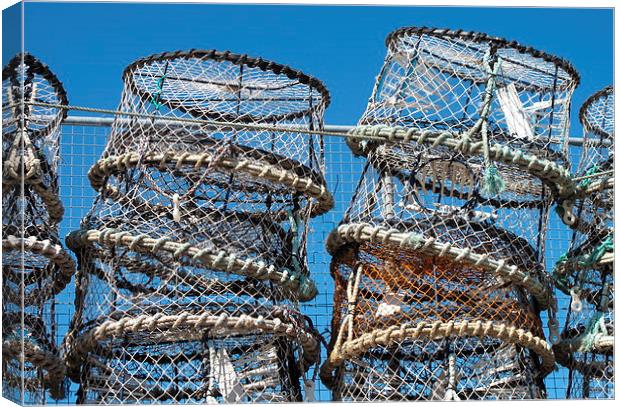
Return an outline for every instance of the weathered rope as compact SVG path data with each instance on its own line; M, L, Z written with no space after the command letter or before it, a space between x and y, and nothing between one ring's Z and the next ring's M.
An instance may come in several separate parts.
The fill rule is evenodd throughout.
M149 154L142 157L136 153L130 153L118 156L107 157L96 162L88 173L91 184L98 191L103 188L109 175L135 167L139 164L156 167L166 164L173 165L178 168L184 166L192 166L197 169L211 164L232 172L244 172L253 177L265 179L272 182L280 183L317 200L318 204L313 206L312 216L315 216L329 211L334 205L333 197L324 185L319 185L309 178L301 177L293 172L280 167L255 160L240 159L231 157L225 157L213 163L214 155L210 153L196 154L178 154L174 152Z
M380 125L370 126L360 125L348 132L353 145L354 153L363 155L363 150L355 149L355 139L365 139L369 136L381 139L385 142L414 142L421 145L428 144L433 148L440 146L444 146L468 156L478 155L484 152L484 142L472 140L469 134L458 134L451 132L445 132L421 130L415 128L395 127ZM560 197L567 197L575 192L575 184L569 171L565 168L551 161L539 158L534 155L522 152L501 144L496 143L488 146L490 159L510 165L514 165L520 169L538 177L542 180L557 186Z
M22 180L21 174L15 177L11 174L3 173L2 186L2 192L4 197L15 188L23 183L31 187L41 198L47 210L51 222L58 223L62 218L64 214L64 207L58 195L58 193L51 190L43 184L42 179L39 172L36 176Z
M525 347L534 351L541 357L541 367L540 376L543 377L550 373L555 367L555 359L550 345L543 339L538 337L531 333L515 327L493 321L479 321L445 322L436 321L431 323L422 321L416 325L410 324L395 325L386 329L380 329L365 333L353 340L342 343L331 351L329 358L322 366L320 374L323 382L330 388L334 382L333 371L346 360L354 358L372 348L378 346L386 347L406 340L410 341L421 340L435 340L453 337L493 337L508 343Z
M455 247L453 243L442 242L432 237L427 237L414 233L408 233L363 223L352 223L342 225L332 231L328 237L326 246L328 251L333 254L341 246L348 242L362 243L367 242L388 244L399 247L404 247L430 255L444 256L454 260L481 267L504 280L509 281L525 288L535 297L542 309L546 309L550 306L551 288L545 285L535 276L524 270L520 270L514 265L506 264L506 260L492 258L487 254L480 254L468 248L464 249Z
M28 340L9 340L2 343L2 354L5 364L8 359L20 360L30 363L47 372L44 379L45 385L50 389L51 397L57 400L65 398L64 383L66 369L64 361L57 355L49 351L45 350Z
M70 369L75 369L84 357L102 341L121 337L125 335L148 332L152 333L178 330L182 332L183 339L187 335L201 341L204 337L204 331L209 331L216 336L225 336L231 334L245 334L253 332L261 332L284 336L294 340L298 340L303 350L303 357L310 366L320 358L320 343L314 335L300 328L299 324L285 323L280 318L268 319L261 316L256 318L247 315L231 316L225 313L214 315L208 312L197 314L184 312L176 315L157 314L126 317L118 320L109 320L90 330L66 344L67 353L67 363Z
M212 249L201 249L189 243L175 242L166 237L155 239L145 235L132 235L130 232L107 228L101 231L97 230L83 230L72 232L67 238L67 244L72 250L77 251L83 247L98 243L111 247L118 246L124 246L134 251L151 252L155 253L162 251L167 252L176 258L184 258L193 263L197 263L203 266L217 270L251 277L261 280L270 280L298 294L301 301L308 301L316 297L317 291L315 283L307 275L299 275L287 269L277 270L274 265L269 265L264 262L251 259L240 259L233 253L229 253L224 250L220 250L216 252Z
M589 352L604 353L613 352L614 342L614 336L602 334L603 333L596 334L591 338L587 337L586 333L585 333L577 337L560 341L554 348L556 353L569 354L575 352Z
M41 303L45 301L63 290L70 281L75 271L75 263L71 256L59 245L53 244L48 240L40 241L33 237L27 238L20 238L9 234L6 239L2 239L2 246L3 250L16 250L21 252L22 250L46 257L58 266L59 273L53 277L51 285L44 287L37 287L36 291L31 293L29 300ZM32 305L29 301L27 304Z

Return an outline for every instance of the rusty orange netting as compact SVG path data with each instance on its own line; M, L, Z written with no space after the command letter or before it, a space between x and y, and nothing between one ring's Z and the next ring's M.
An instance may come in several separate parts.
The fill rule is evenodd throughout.
M435 256L429 256L381 244L368 243L343 245L332 259L331 270L335 282L334 313L332 324L331 357L323 367L322 380L333 387L334 397L340 400L367 400L371 401L503 398L537 398L545 394L539 373L553 367L553 357L545 342L540 319L529 303L526 291L510 282L503 281L483 269ZM481 369L492 359L498 368L474 373L474 365ZM443 386L449 384L452 392L438 394L434 389ZM366 375L366 380L353 383ZM394 371L388 375L385 369ZM452 368L452 376L446 372Z

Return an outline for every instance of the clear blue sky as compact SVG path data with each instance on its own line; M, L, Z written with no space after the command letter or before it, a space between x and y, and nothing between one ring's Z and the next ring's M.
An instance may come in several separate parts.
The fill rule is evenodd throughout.
M25 48L50 65L64 83L72 104L115 108L120 98L121 74L124 67L137 58L158 52L195 48L228 50L262 57L291 65L323 80L332 94L333 104L326 114L329 123L354 123L363 111L385 54L384 38L391 31L404 25L421 25L481 31L515 40L567 59L573 63L582 76L582 83L575 93L573 113L590 94L613 81L613 11L608 9L483 8L343 6L257 6L167 4L111 4L25 3ZM574 130L578 130L577 115L573 114Z
M125 66L139 58L153 53L194 48L229 50L269 59L290 65L322 80L332 94L332 104L326 115L327 122L334 124L354 124L363 112L385 54L384 40L389 32L402 26L412 25L480 31L514 40L569 60L581 74L582 80L573 98L572 115L572 135L581 134L577 116L578 108L588 96L613 81L613 11L609 9L453 8L441 7L249 6L198 5L25 3L25 48L49 65L63 82L71 104L116 109L122 88L121 74ZM73 220L63 225L62 235L75 228L94 194L83 175L99 153L90 151L92 160L84 163L78 170L66 168L61 170L61 186L82 192L84 198L78 203L63 199ZM309 250L314 274L320 267L325 274L329 258L323 248L323 238L336 225L348 198L344 197L316 231L317 235ZM341 196L356 182L359 171L359 159L355 164L344 146L328 174L329 187L339 186ZM4 12L4 64L19 48L18 38L13 34L18 30L19 7ZM324 304L315 313L322 313L318 323L326 327L330 315L331 279L319 281L320 297L315 304ZM551 234L551 250L557 254L567 249L564 234ZM561 385L550 378L548 384L551 396L562 397ZM65 177L82 172L80 187L71 187L73 180ZM93 143L70 136L85 143L83 147L71 146L73 154ZM560 372L553 377L562 377L566 373Z

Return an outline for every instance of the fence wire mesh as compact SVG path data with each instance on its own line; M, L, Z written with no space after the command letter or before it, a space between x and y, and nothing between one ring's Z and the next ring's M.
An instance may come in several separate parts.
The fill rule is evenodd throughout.
M330 332L333 308L334 282L330 274L331 257L325 249L325 243L330 232L338 226L350 202L365 163L364 159L354 157L343 138L325 137L325 161L327 186L334 196L334 208L329 212L311 220L308 236L308 262L311 275L317 286L318 294L313 300L301 304L300 311L310 317L315 328L329 341L334 332ZM80 228L80 223L90 209L97 194L88 181L87 173L103 152L111 131L110 127L97 124L96 118L90 125L87 118L85 124L63 124L61 131L59 174L60 193L65 209L65 214L60 226L60 236L64 237L71 232ZM556 262L568 249L571 233L570 229L562 223L557 216L551 216L545 244L545 263L547 270L552 270ZM54 304L56 325L55 340L59 345L68 331L74 308L75 287L73 280L56 298ZM565 399L568 380L568 370L561 366L545 378L547 397L553 399ZM564 326L564 319L569 308L570 297L557 289L560 326ZM76 403L78 386L74 383L67 383L68 390L64 399L56 401L49 399L49 403ZM315 396L318 401L331 401L332 393L316 378ZM571 146L569 151L570 161L576 164L581 154L581 147ZM327 356L325 347L321 347L321 359L325 360ZM548 330L546 316L541 316L545 331Z

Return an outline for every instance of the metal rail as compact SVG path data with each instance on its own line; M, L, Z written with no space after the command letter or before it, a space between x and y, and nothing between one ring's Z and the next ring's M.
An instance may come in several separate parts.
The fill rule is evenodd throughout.
M66 125L102 127L110 127L114 121L114 117L77 116L73 115L69 115L62 123ZM342 133L344 135L354 127L353 125L337 125L327 124L323 127L325 131ZM575 146L579 146L583 145L583 137L569 137L568 144ZM170 125L174 126L174 120L155 120L154 123L149 121L150 124L161 125ZM147 122L149 119L138 119ZM131 119L124 119L129 121Z

